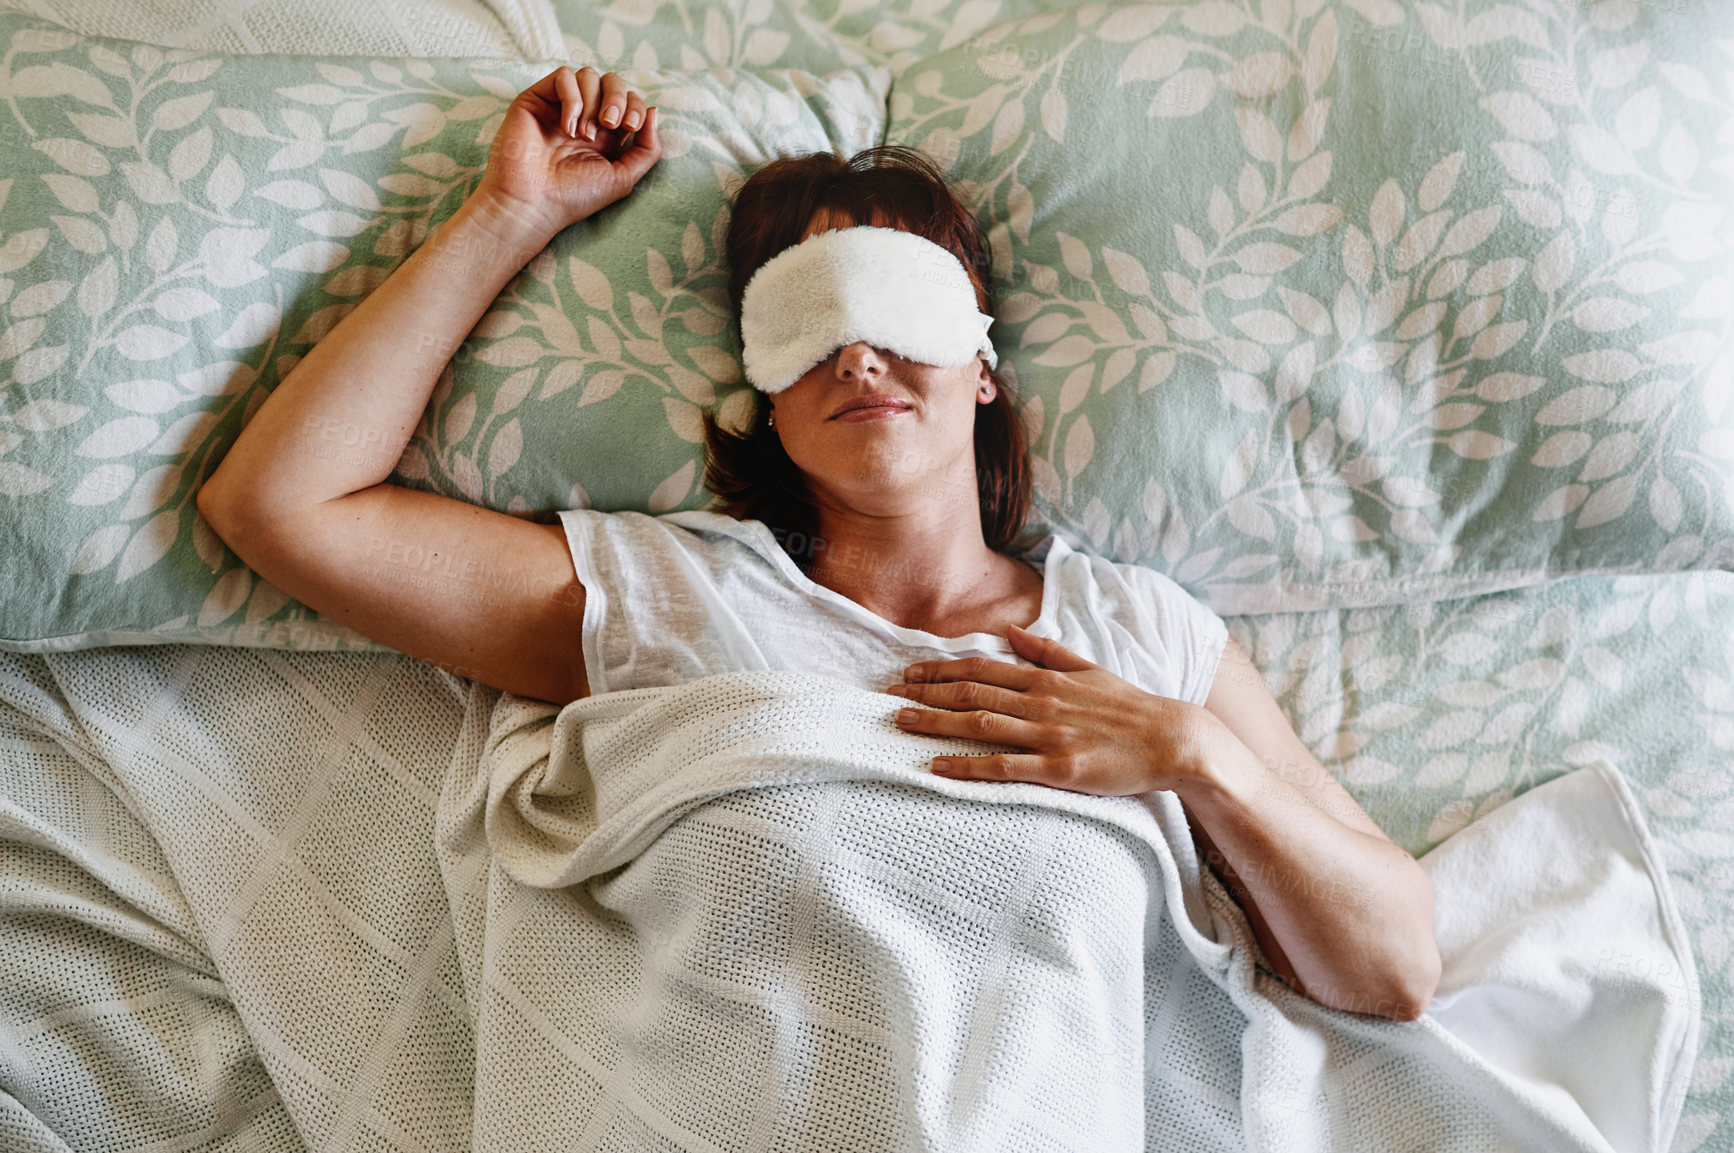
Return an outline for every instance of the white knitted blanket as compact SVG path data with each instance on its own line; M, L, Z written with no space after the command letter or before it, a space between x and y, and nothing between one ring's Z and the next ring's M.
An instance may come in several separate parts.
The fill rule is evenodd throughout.
M1175 794L1103 799L1032 785L945 780L925 770L933 754L985 747L902 733L889 719L902 699L803 674L758 671L588 698L561 709L476 690L438 810L438 840L475 1039L475 1148L1086 1150L1667 1150L1697 1043L1697 985L1689 950L1643 823L1619 773L1601 762L1531 790L1427 854L1447 971L1430 1013L1411 1024L1325 1009L1255 971L1256 945L1241 911L1199 863Z

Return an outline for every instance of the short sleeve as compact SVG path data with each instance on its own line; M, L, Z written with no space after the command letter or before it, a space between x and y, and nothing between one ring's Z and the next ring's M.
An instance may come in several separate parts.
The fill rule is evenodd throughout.
M578 509L559 513L585 599L581 641L591 693L673 685L717 673L765 668L769 666L735 608L745 591L739 586L764 565L756 553L728 534L703 532L642 513Z
M1149 613L1168 662L1179 686L1177 698L1202 706L1210 691L1229 636L1226 624L1220 616L1165 574L1145 566L1121 565L1141 593L1142 606Z

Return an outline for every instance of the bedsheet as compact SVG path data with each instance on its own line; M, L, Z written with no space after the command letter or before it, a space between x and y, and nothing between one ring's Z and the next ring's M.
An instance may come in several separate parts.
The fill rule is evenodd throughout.
M163 646L0 658L0 1112L0 1147L49 1150L208 1143L213 1148L467 1149L472 1112L473 1035L433 831L440 781L459 739L465 683L406 657ZM1703 1039L1672 1148L1682 1153L1726 1144L1730 1035L1729 812L1734 810L1734 577L1693 573L1574 580L1484 597L1411 606L1227 618L1231 633L1254 658L1298 732L1391 836L1417 856L1518 793L1601 757L1627 776L1660 851L1699 965ZM222 819L192 827L154 823L120 780L153 773L214 800ZM301 1000L253 1003L223 982L224 967L272 958ZM229 885L189 891L176 862L216 858L231 862ZM1616 971L1633 957L1595 957Z

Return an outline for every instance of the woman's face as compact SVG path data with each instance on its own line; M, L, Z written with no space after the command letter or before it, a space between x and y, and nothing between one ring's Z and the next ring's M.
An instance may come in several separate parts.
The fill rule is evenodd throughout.
M910 360L861 341L839 348L771 400L776 432L790 458L801 469L814 496L869 515L898 515L938 500L958 500L971 509L979 507L974 472L974 423L976 406L993 400L994 388L986 362L979 354L961 367L941 367ZM850 228L855 222L821 208L810 221L801 239L831 228ZM868 407L850 408L866 399L874 402Z

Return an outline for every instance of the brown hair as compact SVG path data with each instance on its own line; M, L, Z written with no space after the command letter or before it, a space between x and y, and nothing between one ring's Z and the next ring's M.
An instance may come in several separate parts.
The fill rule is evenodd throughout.
M733 333L739 341L739 315L746 286L762 264L799 242L808 223L821 208L863 224L881 217L885 226L909 230L946 248L961 261L975 287L980 311L993 314L988 250L973 214L957 200L937 165L918 150L895 144L867 148L848 160L830 152L784 157L766 164L745 181L734 199L726 241ZM716 496L712 510L738 518L763 520L797 563L812 557L818 522L802 475L769 425L770 402L766 393L752 388L753 412L743 431L721 427L712 411L704 412L705 484ZM1003 552L1015 548L1031 506L1031 483L1028 456L1012 393L998 373L990 370L996 397L975 409L974 449L983 536L989 548Z

